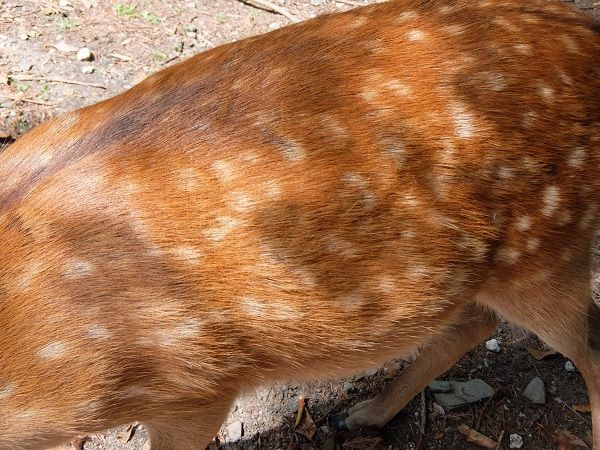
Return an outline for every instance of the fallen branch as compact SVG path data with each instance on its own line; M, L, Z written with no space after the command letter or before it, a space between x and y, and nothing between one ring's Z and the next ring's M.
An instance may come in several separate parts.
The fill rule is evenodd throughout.
M238 0L256 8L262 9L266 11L279 14L289 19L291 22L296 23L301 21L304 19L299 18L294 15L286 8L282 6L275 4L268 0Z
M53 78L37 77L25 75L9 75L9 78L19 81L38 81L60 83L77 85L93 87L105 90L108 89L104 86L99 84L83 82L81 81L64 79L60 78Z
M335 0L335 2L344 4L352 6L366 6L367 4L360 2L352 0Z
M56 103L52 103L40 100L33 99L24 97L12 96L8 95L4 95L2 96L6 98L13 101L18 101L30 103L49 107L56 107L57 105Z
M496 450L498 443L490 438L467 426L463 424L458 427L458 431L465 436L465 439L469 442L478 445L487 449Z

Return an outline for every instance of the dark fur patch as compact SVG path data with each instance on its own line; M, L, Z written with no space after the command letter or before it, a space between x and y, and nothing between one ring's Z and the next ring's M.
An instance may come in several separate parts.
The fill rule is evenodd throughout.
M592 351L600 353L600 307L593 303L588 307L588 345Z

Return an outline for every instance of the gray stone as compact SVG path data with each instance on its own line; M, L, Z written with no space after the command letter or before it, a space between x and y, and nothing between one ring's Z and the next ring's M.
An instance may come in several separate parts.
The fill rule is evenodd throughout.
M227 434L230 442L235 442L239 441L242 437L243 433L243 426L241 421L238 420L231 423L227 426Z
M94 73L95 69L94 66L83 66L81 69L82 73L86 74L90 74Z
M452 388L450 392L441 392L434 394L435 402L439 404L448 412L456 410L490 397L494 394L494 390L486 383L482 380L478 379L474 379L467 382L460 382L450 381L449 383ZM444 387L442 384L440 387Z
M575 372L576 370L576 368L572 361L567 361L565 364L565 370L568 372Z
M490 339L492 340L488 340L485 344L486 348L490 351L497 353L501 351L499 341L496 339Z
M374 377L378 372L378 368L372 368L365 371L366 378L367 377Z
M88 61L92 60L92 54L88 47L82 47L84 48L80 48L77 52L76 57L78 61Z
M353 391L354 390L354 386L353 383L349 382L344 382L343 387L343 389L345 393L349 393Z
M453 387L449 381L445 381L435 380L428 385L429 389L434 393L448 393L453 391Z
M513 433L515 434L510 434L509 439L509 446L512 450L514 448L519 449L523 447L524 443L523 439L519 434Z
M523 396L528 399L533 403L542 405L546 403L546 394L544 381L538 377L534 377L531 381L527 386L524 391Z

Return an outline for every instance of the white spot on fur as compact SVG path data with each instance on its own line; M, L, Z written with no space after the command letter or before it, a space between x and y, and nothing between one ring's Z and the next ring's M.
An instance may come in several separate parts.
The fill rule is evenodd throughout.
M543 84L538 87L538 91L540 95L545 102L549 104L554 102L555 94L554 89L547 85Z
M184 168L179 171L178 176L178 181L180 186L182 190L189 192L193 191L199 186L198 174L196 170L192 168Z
M217 178L222 182L229 182L234 178L235 174L234 170L230 163L220 160L218 160L212 163L211 167Z
M560 36L561 41L563 42L567 51L571 53L579 53L579 48L577 44L571 36L564 34Z
M268 197L272 200L279 198L281 195L281 190L279 185L278 182L271 180L273 181L268 181L264 184L264 188L267 196Z
M292 271L298 278L302 284L310 288L314 288L316 285L316 281L314 276L307 270L299 268L293 270Z
M93 266L90 262L83 260L73 260L68 262L65 268L65 276L72 278L80 278L88 275L92 272Z
M356 257L356 252L351 243L339 237L335 236L327 236L326 239L326 243L328 250L332 253L340 255L349 258Z
M412 20L416 20L419 16L415 11L410 10L406 11L405 11L398 15L397 22L402 23Z
M338 119L331 115L326 115L321 117L321 122L326 129L328 130L329 134L333 136L338 139L345 139L348 135L346 128L344 128Z
M407 276L412 279L415 280L419 280L421 279L429 276L430 270L427 266L423 265L416 264L408 269L407 272Z
M306 151L304 147L299 143L295 141L290 140L279 144L279 148L285 159L291 162L297 162L303 160L306 156Z
M404 204L411 209L416 207L420 204L417 198L414 194L410 194L408 193L403 196L404 200Z
M350 311L355 310L363 306L365 299L363 295L359 292L351 292L340 296L340 301L342 305L345 309Z
M580 168L583 164L585 160L586 153L586 149L583 147L578 147L574 149L569 157L568 161L568 165L575 168Z
M181 246L174 249L172 253L177 258L190 264L195 265L199 263L201 255L200 251L192 247L186 246Z
M15 390L15 386L12 384L8 384L1 387L0 388L0 399L4 399L8 397L13 394Z
M594 222L596 218L598 209L598 204L591 204L587 209L583 216L581 218L579 224L579 229L585 230L589 228Z
M58 341L49 344L43 347L39 350L38 354L41 358L48 359L55 359L59 358L65 354L67 348L65 343Z
M455 127L455 131L458 137L462 139L467 139L472 137L474 133L473 115L467 111L464 105L458 102L453 102L450 106L450 112L452 116L454 123Z
M384 138L382 141L383 150L384 154L385 154L393 159L397 165L401 165L404 163L406 154L406 149L403 143L399 139Z
M352 20L348 22L348 27L351 29L355 29L360 27L367 23L368 20L367 17L360 15L362 16L357 16L352 19Z
M240 304L244 312L249 315L253 317L262 317L267 314L268 306L262 301L255 298L249 297L244 297L240 299Z
M446 15L451 13L454 11L454 7L449 5L443 5L445 6L441 6L438 10L440 14Z
M532 47L530 44L522 43L518 43L513 46L516 51L520 54L526 56L528 56L532 55Z
M523 216L521 216L516 222L516 226L517 230L522 231L520 232L526 231L530 229L532 225L532 219L527 215Z
M425 38L425 33L422 31L418 29L413 29L408 32L407 35L409 41L414 42L423 41Z
M108 331L106 327L99 325L92 325L86 330L86 334L89 338L103 340L109 338L111 335L109 331Z
M484 74L488 85L489 85L490 89L496 92L500 92L504 90L506 86L505 78L500 74L488 72Z
M498 177L504 180L514 177L514 173L513 169L507 166L502 166L498 171Z
M542 204L543 202L542 213L546 216L552 216L558 207L560 200L560 189L556 186L552 185L547 187L544 191L542 195Z
M355 173L348 173L343 176L342 179L343 182L351 186L354 190L358 190L366 207L371 207L375 204L376 200L375 196L369 189L369 184L362 175Z
M407 96L411 94L411 88L407 85L397 80L391 80L386 82L385 82L384 86L395 94L399 96L403 97Z
M244 192L239 191L235 191L230 193L231 200L231 206L235 211L240 212L245 212L252 208L256 203L251 196Z
M445 26L441 28L449 34L455 36L463 34L465 32L465 28L461 25L453 24Z
M534 237L528 239L526 245L528 251L531 252L536 251L540 244L540 239L536 237Z
M380 291L384 293L389 294L393 293L396 289L396 281L393 277L388 275L383 275L385 276L381 276L377 282L377 286Z
M17 289L24 290L31 286L36 277L41 273L43 267L40 261L35 261L30 263L26 269L17 277L16 281Z
M241 226L241 221L235 218L229 217L219 217L215 220L218 224L217 226L203 231L204 236L210 240L218 242L221 241L228 235L237 227Z
M496 258L499 262L510 265L514 264L518 261L520 257L520 253L516 248L509 247L499 249L497 253Z
M162 347L172 347L180 344L180 340L193 337L197 335L200 329L200 325L196 319L189 319L188 320L167 330L159 330L157 333L158 345Z
M524 128L530 128L534 123L538 115L536 112L532 111L528 111L523 114L523 119L522 123Z

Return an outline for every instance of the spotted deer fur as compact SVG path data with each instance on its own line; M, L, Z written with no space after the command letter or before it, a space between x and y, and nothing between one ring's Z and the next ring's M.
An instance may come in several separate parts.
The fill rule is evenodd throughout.
M238 393L269 382L347 375L421 348L421 355L380 397L352 408L340 426L383 425L432 379L493 331L499 316L531 330L575 362L589 385L596 449L600 449L600 309L592 300L590 284L590 246L600 222L600 27L589 18L561 4L542 0L399 0L327 16L207 51L155 74L121 95L51 120L24 136L0 156L0 449L40 449L85 434L137 420L148 426L154 450L200 449L214 436Z

